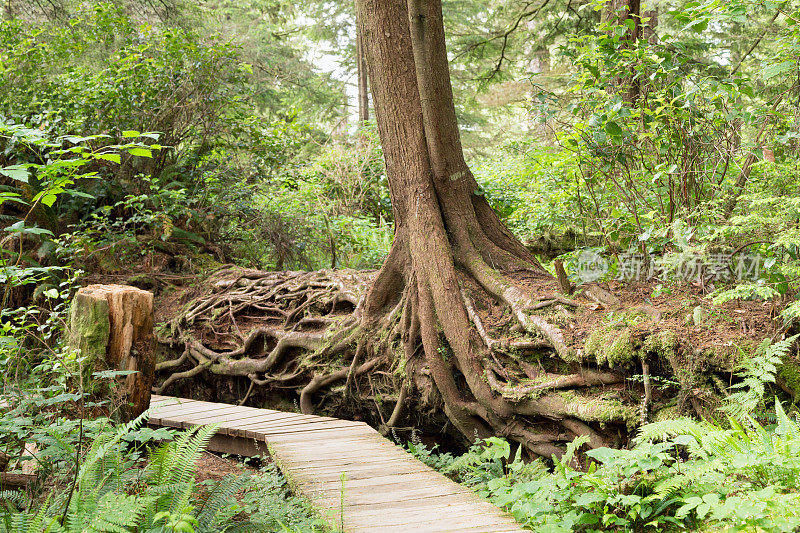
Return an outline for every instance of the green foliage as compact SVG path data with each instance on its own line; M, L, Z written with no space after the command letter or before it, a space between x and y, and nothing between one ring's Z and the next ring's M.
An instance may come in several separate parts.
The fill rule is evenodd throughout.
M249 477L244 487L244 493L238 502L242 511L249 516L251 521L258 524L267 531L276 531L302 533L316 533L329 530L321 519L314 519L309 503L305 500L290 493L286 480L280 473L273 463L267 463L259 472Z
M797 451L800 444L800 425L786 415L777 401L775 407L777 425L766 428L747 415L729 419L725 426L683 418L650 424L643 427L632 448L628 450L598 448L584 452L589 461L585 468L577 468L576 451L587 443L585 438L576 439L561 458L554 458L554 469L550 470L539 460L526 464L517 456L512 459L510 445L501 439L492 438L476 445L444 469L514 515L517 520L535 531L561 532L574 531L653 531L724 527L734 531L763 531L788 532L800 527L800 516L795 509L800 499L795 487L800 468Z
M722 411L735 418L753 413L763 402L767 384L774 383L779 369L800 334L796 335L772 344L766 339L760 344L753 355L745 358L739 376L743 380L730 386L735 392L726 397Z
M61 533L89 531L101 533L160 533L167 531L190 533L229 531L268 531L317 532L326 530L322 522L313 520L306 502L288 494L285 481L271 464L254 477L227 476L216 482L205 482L204 491L198 492L195 480L196 463L216 430L215 426L203 426L184 432L171 441L151 449L146 467L142 468L141 448L130 448L129 442L141 439L143 430L135 430L147 416L147 412L138 419L115 430L107 425L94 438L72 483L71 477L66 491L49 497L38 505L25 511L5 510L0 516L0 532L23 533L46 531ZM244 511L250 518L245 521L234 517ZM151 429L147 439L163 437Z
M437 451L438 446L436 445L429 447L417 439L413 439L406 444L405 449L423 463L430 467L440 471L448 469L452 464L455 459L451 453L441 453Z

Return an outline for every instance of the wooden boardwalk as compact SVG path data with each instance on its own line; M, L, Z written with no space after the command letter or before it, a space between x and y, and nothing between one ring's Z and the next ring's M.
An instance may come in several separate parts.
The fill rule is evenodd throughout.
M182 428L211 423L219 425L218 435L212 443L211 449L245 455L261 454L265 445L295 491L307 497L324 518L336 529L356 533L437 533L442 532L503 533L524 531L511 517L465 488L428 467L378 434L375 430L363 423L316 416L153 395L149 425Z

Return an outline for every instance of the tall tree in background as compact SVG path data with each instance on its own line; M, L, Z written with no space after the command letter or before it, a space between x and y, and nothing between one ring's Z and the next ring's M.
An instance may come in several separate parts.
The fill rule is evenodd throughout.
M619 26L626 28L620 42L621 46L628 49L635 47L637 40L642 37L643 29L641 13L641 0L609 0L605 6L603 15L604 21L611 24L612 31ZM618 82L620 89L625 95L625 100L630 103L636 102L641 92L639 81L635 76L634 67L631 67L631 76L619 78Z
M363 41L361 26L357 23L356 34L356 58L358 85L358 102L359 122L362 123L369 120L369 105L368 82L366 60L366 56Z

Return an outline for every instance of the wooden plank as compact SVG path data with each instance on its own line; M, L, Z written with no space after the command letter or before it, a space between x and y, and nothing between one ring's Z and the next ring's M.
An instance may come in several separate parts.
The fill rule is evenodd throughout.
M294 468L290 465L280 463L281 469L288 475L294 476L298 479L312 480L333 480L340 479L343 473L346 479L363 479L387 473L387 469L391 474L409 474L426 472L424 465L410 465L396 466L390 469L376 465L365 465L357 467L347 468L341 468L334 465L328 467L322 466L318 468Z
M390 456L378 454L371 454L363 456L351 455L334 457L328 456L316 458L312 458L302 457L298 455L290 456L284 454L281 459L282 463L286 464L298 469L309 468L315 468L321 466L335 466L343 468L347 468L362 465L385 465L387 470L396 466L409 465L420 465L421 463L413 458L398 456Z
M312 433L324 436L324 432L334 432L350 430L351 429L359 432L364 430L347 422L337 422L325 421L323 422L306 424L297 426L281 427L267 426L269 427L252 426L245 431L245 436L251 438L266 438L269 443L270 436L275 436L291 434Z
M189 414L200 413L224 409L230 407L223 404L212 404L204 402L194 402L189 404L184 404L177 406L165 405L163 408L159 406L155 408L155 414L162 419L172 417Z
M387 465L400 464L422 464L413 457L407 457L377 453L373 453L361 455L355 454L346 455L342 454L322 454L308 455L300 453L295 453L291 454L282 454L282 460L290 463L298 467L302 467L306 465L333 464L344 466L355 464L362 464L383 463Z
M290 443L317 440L334 440L342 436L370 436L374 438L379 438L375 431L365 426L348 426L337 428L331 428L339 431L332 433L325 429L320 429L316 431L308 431L314 428L308 428L303 431L302 426L287 432L282 432L276 429L267 429L261 432L262 435L269 437L269 442L275 441L276 443L283 442ZM307 433L301 437L297 436L302 433ZM246 432L248 434L252 431L248 429Z
M151 407L156 408L161 408L165 406L173 406L178 407L187 405L205 403L201 401L189 399L164 397L156 401L151 400Z
M369 511L375 509L385 508L387 505L391 505L392 509L421 509L431 507L439 508L445 505L453 505L465 503L471 507L475 506L473 494L462 494L457 497L450 493L431 494L422 492L379 493L375 491L364 491L356 492L347 489L346 482L343 495L346 506L354 512L361 510ZM333 495L315 500L315 504L324 508L335 507L339 505L341 497L337 498Z
M296 465L289 462L283 461L279 464L286 472L290 472L299 476L318 476L318 479L337 479L343 474L349 479L357 479L376 474L390 473L394 474L405 473L419 473L427 471L421 465L412 463L400 462L389 463L378 461L370 463L359 463L355 462L345 465L328 463L316 465L307 464L301 465Z
M381 436L371 428L365 425L357 424L348 428L348 431L353 430L357 430L365 436L360 437L358 436L352 436L352 432L344 432L340 435L329 439L329 443L324 448L320 448L319 443L300 440L296 442L284 444L280 442L276 442L275 447L284 447L289 451L293 450L316 451L336 450L345 453L354 446L366 446L365 439L369 442L369 451L379 451L382 453L398 453L405 456L409 454ZM362 455L362 450L357 453Z
M213 424L226 419L226 417L238 414L242 414L241 408L236 406L232 406L224 409L208 410L198 413L193 413L181 415L169 415L169 418L189 422L193 425L206 425Z
M297 419L303 419L310 415L305 415L294 413L280 413L273 415L271 414L250 420L236 426L236 434L239 436L245 436L247 428L257 425L267 424L273 421L280 423L281 419L287 421Z
M299 415L295 416L279 418L269 418L265 417L259 421L254 420L246 424L239 426L245 430L250 429L256 426L260 428L279 428L297 426L311 423L332 422L344 423L351 425L355 423L347 421L331 418L327 418L315 417L307 415Z
M368 487L374 490L383 490L384 487L401 485L411 483L424 483L431 484L441 482L443 476L434 471L417 473L401 474L383 473L380 475L364 479L350 479L346 480L346 484L353 488L364 488ZM338 490L342 482L338 479L333 480L317 479L307 482L310 491L317 490L327 491L332 490Z
M481 506L475 501L459 503L443 503L433 504L429 506L400 509L395 506L391 506L391 515L387 514L387 506L382 504L366 509L355 509L351 506L346 505L345 509L350 512L351 519L357 518L374 523L381 521L394 525L419 523L437 517L451 517L459 516L463 519L467 517L479 518L489 513L493 513L497 508L492 509L491 504L485 503L489 507ZM495 522L495 516L486 517L486 521ZM345 522L347 522L348 513L345 513Z
M245 424L254 420L260 420L264 418L264 416L257 408L250 411L224 415L205 421L205 423L218 423L220 428L220 433L232 436L236 436L236 429L239 424Z
M448 524L447 520L440 519L424 522L415 522L411 528L407 525L394 525L380 524L376 529L375 524L358 524L352 525L345 516L345 525L348 533L373 533L377 531L384 533L519 533L523 531L516 522L511 519L496 522L473 519L465 523Z

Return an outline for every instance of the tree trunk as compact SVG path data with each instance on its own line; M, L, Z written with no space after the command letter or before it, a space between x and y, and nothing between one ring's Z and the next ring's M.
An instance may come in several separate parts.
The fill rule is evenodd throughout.
M626 32L623 41L623 47L633 47L638 39L644 35L648 40L653 37L656 19L652 19L650 23L643 29L641 14L641 0L612 0L607 4L604 16L605 21L617 25L626 26ZM637 101L642 90L632 68L631 75L619 78L618 83L624 91L625 102L632 103Z
M98 391L86 391L112 401L112 408L119 404L122 418L129 421L148 409L155 368L153 340L153 294L134 287L119 285L90 285L79 290L72 302L69 320L69 346L80 353L82 369L85 377L97 371L133 371L133 373L113 382L117 384L111 389L105 388Z
M363 326L369 329L394 306L403 305L402 315L407 316L403 338L406 353L413 354L421 341L426 364L450 420L469 438L494 434L511 435L515 426L510 422L515 408L490 388L483 363L487 354L472 326L462 292L459 272L469 276L495 297L510 304L524 306L528 300L499 273L503 270L529 270L533 275L547 276L534 259L500 222L483 197L475 194L478 187L463 157L450 84L440 2L436 0L358 0L357 6L366 48L377 122L385 157L395 219L395 239L389 255L366 296L363 312ZM525 443L533 451L548 456L557 449L534 438ZM545 334L531 321L523 318L525 328ZM462 375L467 387L458 384ZM354 359L352 370L361 362Z
M358 85L358 100L359 122L361 125L369 120L369 97L366 58L364 49L362 31L357 23L356 58Z

